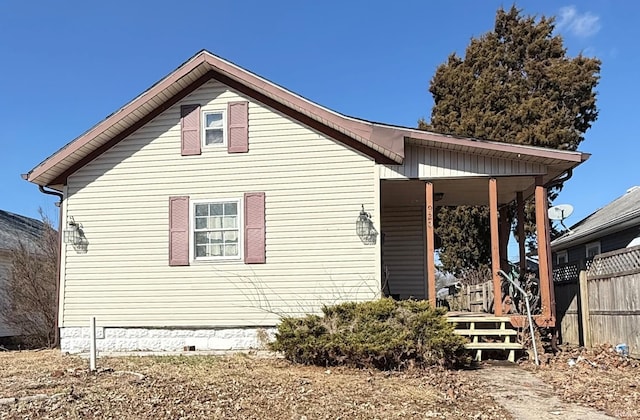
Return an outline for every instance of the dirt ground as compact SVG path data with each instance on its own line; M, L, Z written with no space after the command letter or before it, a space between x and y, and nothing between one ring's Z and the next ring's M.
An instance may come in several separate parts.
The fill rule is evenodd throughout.
M284 360L243 355L227 356L174 356L99 358L98 373L89 373L87 360L74 356L65 356L56 351L0 352L0 419L117 418L147 419L180 418L359 419L427 418L442 419L537 419L552 418L577 419L640 418L640 363L623 357L605 347L591 352L571 348L555 357L545 356L541 367L526 362L520 365L482 363L478 369L455 371L437 369L402 372L385 372L340 368L324 368L293 365Z
M524 363L523 367L553 387L554 394L564 401L598 409L616 418L629 419L640 419L640 360L620 356L610 345L603 345L588 351L583 348L564 347L562 352L555 356L545 355L539 368L530 363Z
M73 356L62 356L56 351L0 353L0 419L68 418L187 419L247 418L284 419L386 419L400 418L467 419L511 419L510 414L491 397L484 394L481 382L454 371L431 370L403 373L295 366L282 359L264 359L238 355L230 357L183 356L139 357L99 359L99 373L92 374L87 371L88 361Z
M501 404L517 419L526 420L541 420L562 418L564 420L601 420L616 419L596 409L561 400L554 392L553 387L545 382L538 376L534 375L518 366L508 363L487 362L481 369L475 370L474 374L481 378L492 389L491 394Z

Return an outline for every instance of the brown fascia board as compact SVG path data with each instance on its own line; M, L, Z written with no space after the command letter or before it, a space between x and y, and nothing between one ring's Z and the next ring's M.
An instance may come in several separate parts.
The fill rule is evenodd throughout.
M345 116L316 104L279 86L210 53L203 50L128 104L48 158L27 174L27 180L38 183L37 178L84 145L92 141L95 137L146 102L149 98L157 94L204 63L213 69L172 97L128 128L79 160L47 185L65 184L67 177L138 129L210 79L213 78L340 142L373 158L377 163L390 164L403 164L405 138L413 138L478 149L484 149L573 162L583 162L589 155L573 152L569 152L452 136L403 127L375 123Z
M206 63L214 68L125 130L82 158L50 182L45 183L49 185L64 184L67 177L135 131L210 79L213 78L339 141L373 158L378 163L398 164L402 162L404 150L404 138L393 137L373 136L373 124L346 117L315 104L241 68L204 51L199 53L176 70L119 110L55 153L30 171L27 175L27 180L39 184L36 179L84 145L92 141L95 137L146 102L148 98L158 93L187 74L201 64Z
M318 131L341 142L342 143L371 157L378 163L389 164L395 164L400 163L359 141L328 124L319 121L296 109L255 90L236 80L224 74L214 71L213 78L237 91L242 93ZM404 143L404 138L400 138L400 142L397 138L385 138L386 142L391 144ZM376 130L371 129L371 134ZM369 138L373 137L370 133Z
M177 69L163 79L158 82L117 111L116 111L100 122L50 156L27 173L27 180L46 187L35 179L55 166L84 145L92 141L97 136L142 105L151 97L179 80L198 66L200 62L196 61L198 54L191 59L184 63ZM58 176L52 181L47 183L48 185L63 184L66 182L66 176L78 169L77 162ZM186 92L185 95L189 93L189 88L196 88L205 82L200 78L171 99L176 98L180 99L180 93ZM109 141L107 143L111 147L117 142ZM99 147L101 153L105 151L104 145ZM87 159L83 158L79 162L88 163ZM97 155L90 153L94 159Z
M277 98L276 101L298 112L339 131L363 143L370 142L374 149L381 149L394 156L387 159L391 163L402 163L404 155L404 136L386 136L376 130L374 123L350 117L345 116L315 103L233 64L206 52L204 58L223 78L218 80L239 90L243 87L248 87L254 92L260 93L265 97ZM240 84L231 85L229 81L234 80ZM384 134L389 134L386 129Z
M298 111L262 94L239 82L213 70L211 70L186 88L168 100L125 130L87 155L54 179L51 183L53 185L66 183L66 179L72 174L142 127L163 112L211 79L215 79L237 91L242 93L284 114L289 116L310 127L340 142L373 158L378 163L392 164L397 163L388 157L343 133L319 122Z
M197 79L191 84L145 116L123 131L85 156L58 176L50 183L51 185L66 184L66 178L84 166L139 129L163 112L192 92L211 78L210 72Z
M470 147L476 149L483 149L489 151L504 152L516 155L525 155L539 158L554 159L563 161L580 163L586 161L590 156L590 154L577 151L566 151L554 149L494 141L449 135L413 129L405 134L408 137L420 140L432 141L440 143L463 147Z

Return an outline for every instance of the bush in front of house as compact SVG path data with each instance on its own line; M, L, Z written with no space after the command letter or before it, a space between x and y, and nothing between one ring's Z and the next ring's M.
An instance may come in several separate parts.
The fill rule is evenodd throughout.
M386 370L437 365L451 367L468 362L464 349L465 339L454 334L454 327L444 318L445 310L432 307L427 301L399 301L386 298L380 300L357 303L350 302L326 307L322 309L323 316L309 315L301 318L285 317L278 327L275 340L270 346L272 350L282 352L287 359L299 363L326 366L344 365L358 367L373 367Z

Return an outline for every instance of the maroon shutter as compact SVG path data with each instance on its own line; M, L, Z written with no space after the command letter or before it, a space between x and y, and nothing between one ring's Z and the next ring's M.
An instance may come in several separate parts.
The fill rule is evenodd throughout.
M201 155L200 117L200 105L183 105L181 108L181 153L183 156L192 155Z
M248 152L248 102L232 102L228 104L228 153L244 153Z
M265 246L265 193L261 192L254 193L245 193L244 198L245 221L244 256L245 263L266 263Z
M189 197L185 196L169 197L169 266L184 266L189 265Z

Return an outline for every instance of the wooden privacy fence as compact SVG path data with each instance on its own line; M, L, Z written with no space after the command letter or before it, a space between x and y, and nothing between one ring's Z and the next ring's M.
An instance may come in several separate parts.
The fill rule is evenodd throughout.
M631 356L640 357L640 246L633 248L618 250L598 255L593 259L588 270L580 272L578 282L570 279L555 284L557 312L562 342L584 345L588 347L599 344L608 343L615 345L621 343L627 343Z
M449 310L456 311L479 312L490 312L493 299L493 281L489 280L482 283L471 285L463 285L458 292L445 298L448 304Z
M562 282L554 282L556 309L557 324L562 342L574 344L581 344L582 330L580 324L580 313L579 296L580 290L578 281L579 275L578 270L573 278L564 278Z

